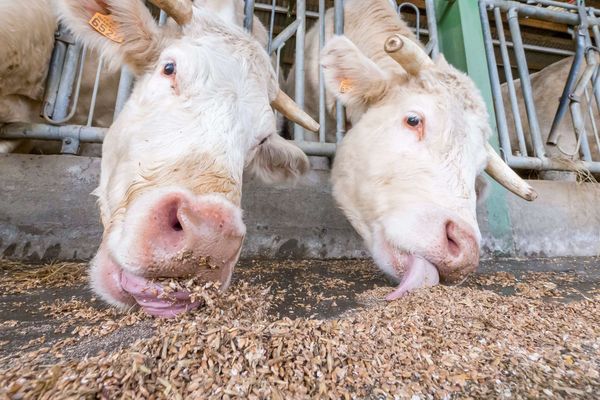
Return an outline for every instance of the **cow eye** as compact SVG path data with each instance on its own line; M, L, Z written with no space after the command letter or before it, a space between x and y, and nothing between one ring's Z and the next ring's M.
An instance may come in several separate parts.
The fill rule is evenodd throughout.
M175 63L171 62L167 63L166 63L163 68L163 73L168 76L174 74L175 72Z
M410 112L405 116L404 121L405 126L409 129L416 134L418 140L420 141L424 138L425 132L425 126L423 117L419 114L415 112Z
M416 127L421 123L421 119L418 115L414 114L411 114L406 117L406 124L410 126L411 127Z

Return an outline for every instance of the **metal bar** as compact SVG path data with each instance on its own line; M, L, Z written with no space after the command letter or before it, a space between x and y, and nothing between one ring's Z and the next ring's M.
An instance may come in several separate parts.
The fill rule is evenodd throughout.
M578 82L573 92L570 97L571 101L570 105L571 113L576 135L581 146L582 158L586 161L591 161L592 159L587 134L585 127L585 122L581 108L581 99L584 94L584 92L594 73L597 65L592 62L586 67L581 78Z
M487 62L489 79L494 105L499 142L505 160L512 155L509 133L508 132L506 115L502 97L500 83L494 49L491 40L491 30L487 14L486 3L484 0L480 0L479 5L480 16L484 40L485 52Z
M515 8L510 8L507 13L507 17L512 39L515 46L513 48L521 81L521 88L529 122L530 130L534 153L538 157L545 157L545 150L542 139L541 132L537 116L529 74L525 53L523 48L518 17L520 17Z
M168 17L167 13L163 10L161 8L159 15L159 20L158 24L159 26L163 26L166 24Z
M600 152L600 138L598 134L598 130L594 115L593 107L593 103L590 98L590 97L588 92L586 88L586 99L588 107L587 106L588 111L588 115L592 126L593 134L598 151Z
M593 91L596 104L598 110L600 113L600 84L599 80L600 76L598 69L597 69L595 74L593 78ZM592 28L592 32L594 36L595 46L598 47L600 46L600 28L595 24ZM600 152L600 145L599 150Z
M428 31L427 33L429 37L429 43L433 43L432 44L430 55L433 58L437 57L439 53L439 49L438 34L436 14L435 7L433 0L425 0L426 13L427 17Z
M538 4L546 6L550 6L559 7L569 10L576 10L577 6L561 2L549 0L528 0L526 4Z
M55 42L54 49L52 55L48 72L44 97L45 98L42 113L42 115L48 116L52 115L54 108L61 76L60 72L61 72L65 57L67 48L67 44L61 40L58 40L62 27L59 27L59 30L56 34L57 39Z
M495 21L497 34L499 39L501 56L504 67L507 88L513 115L516 135L517 135L519 150L522 155L528 156L521 118L512 71L510 64L510 60L507 48L502 19L500 11L498 8L494 8L493 12Z
M344 106L340 100L336 100L336 141L339 142L343 139L346 131L346 118ZM344 0L334 0L334 33L337 35L342 35L344 32Z
M272 9L272 6L270 4L256 3L255 4L255 10L265 11L269 11L269 13ZM280 6L276 6L275 9L276 13L288 15L288 8L286 7ZM310 18L317 19L319 16L318 12L308 11L307 9L306 13L306 17ZM292 13L293 16L296 13Z
M504 12L514 5L513 4L534 8L540 8L533 6L528 6L524 4L513 1L507 0L497 0ZM257 2L255 5L255 10L266 11L270 12L272 8L270 4ZM288 11L287 7L280 6L276 6L275 11L280 14L288 15ZM427 7L430 3L433 8L435 0L425 0L426 8L427 15L434 15L436 13L430 14L429 10ZM308 11L306 13L306 17L316 19L318 18L318 12ZM491 5L496 5L494 0L486 0L487 3ZM600 10L594 10L596 15L600 15ZM531 10L527 10L526 13L532 12ZM554 13L559 13L561 12L554 11ZM592 9L589 6L588 9ZM552 10L546 10L552 12Z
M66 138L74 138L82 142L97 143L102 143L107 129L105 128L90 127L78 125L74 125L56 126L44 124L15 123L13 124L6 124L0 127L0 138L7 139L29 139L52 140L62 140Z
M300 142L293 142L298 146L308 155L315 156L324 156L329 157L334 155L336 150L336 143L325 143L309 141L302 141Z
M51 118L45 118L52 123L61 123L67 120L69 106L72 96L74 86L78 73L82 48L79 43L67 47L64 64L61 73L60 83L58 87L57 95L55 105L52 113ZM81 60L81 66L83 66L83 60Z
M416 26L415 27L416 36L417 40L420 40L420 11L418 7L412 3L404 2L399 5L397 9L397 12L401 17L402 9L406 7L413 9L415 13Z
M486 4L500 8L502 11L507 12L513 8L519 15L532 18L574 26L579 24L580 19L578 15L570 13L550 10L548 9L520 3L508 0L484 0Z
M576 49L575 56L568 75L563 91L559 100L559 105L553 120L549 134L546 142L547 144L556 145L558 141L558 136L560 133L558 127L568 109L569 97L577 80L577 78L583 59L585 47L585 34L582 29L578 29L576 40Z
M320 63L320 58L319 61L319 121L320 125L319 132L319 142L325 142L326 138L326 95L323 68ZM325 0L319 0L319 48L323 49L325 42L325 37L326 33L325 26L325 9L326 7Z
M276 54L276 75L279 81L280 70L281 58L281 47L277 49Z
M295 76L295 103L302 109L304 109L305 89L305 75L304 54L305 44L306 22L306 0L297 0L296 5L296 10L297 18L300 22L296 34L296 45ZM300 141L304 140L304 128L298 124L294 124L294 141Z
M253 0L245 0L244 19L244 27L248 32L252 32L253 31L253 27L254 9L255 1Z
M535 52L541 53L558 55L571 56L575 54L575 51L554 48L542 46L527 44L524 43L523 46L525 50L529 50ZM507 40L506 45L507 47L511 48L515 47L513 43ZM499 46L500 42L494 39L492 41L494 45Z
M91 143L102 143L108 128L91 127L76 125L55 126L44 124L14 123L0 126L0 139L28 139L51 140L61 140L66 137L73 137L82 142ZM336 144L332 143L324 143L303 141L301 142L293 142L309 155L320 156L331 156L335 154Z
M301 23L299 20L295 20L294 22L289 25L277 35L275 39L273 39L271 47L270 55L275 51L284 46L286 41L290 39L294 34L296 34Z
M115 120L121 111L130 95L132 83L133 83L133 75L127 66L122 66L121 72L114 112L113 116L113 120Z
M80 93L84 67L87 53L87 49L84 47L81 49L80 47L80 54L78 68L76 76L78 82L74 86L75 90L73 94L73 86L71 86L71 90L69 94L71 101L71 111L65 116L59 119L53 116L57 113L53 113L52 118L47 117L49 116L44 115L45 120L53 124L61 124L66 122L72 118L75 114L78 106L79 97ZM60 94L60 88L59 90L59 96ZM68 102L66 106L68 107Z
M511 168L518 169L543 171L547 170L566 171L573 171L573 168L559 160L548 158L542 159L531 157L518 157L512 156L506 161ZM588 171L595 174L600 172L600 162L594 161L591 162L581 161L579 165Z
M103 60L100 56L98 63L94 84L93 88L92 97L90 103L89 114L88 112L87 126L92 126L96 103L98 90L99 88L99 84L101 73L103 66Z
M567 10L577 10L579 6L569 4L562 2L550 0L528 0L526 4L538 4L546 6L551 6L563 8ZM584 7L585 10L589 12L592 11L596 14L600 15L600 10L597 10L591 7Z
M272 47L274 28L275 22L275 17L276 11L275 13L276 0L272 0L272 8L270 16L269 27L269 33L267 50L269 55L273 54L272 53L271 51Z

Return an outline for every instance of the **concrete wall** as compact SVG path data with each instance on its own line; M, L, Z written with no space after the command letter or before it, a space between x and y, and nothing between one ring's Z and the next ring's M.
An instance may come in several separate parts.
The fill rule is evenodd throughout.
M37 261L47 261L57 259L73 259L84 260L92 257L101 238L101 229L95 198L89 194L97 186L100 162L97 158L58 156L0 155L0 257ZM242 257L298 258L368 257L360 239L340 212L335 207L331 196L327 168L315 169L303 180L293 187L282 185L268 186L249 178L244 181L243 206L248 231ZM541 196L535 202L529 203L509 194L508 202L513 233L513 255L576 256L600 255L600 209L598 205L600 185L554 182L532 181ZM482 244L485 256L494 248L494 239L488 234L485 210L480 210L480 225L484 239Z

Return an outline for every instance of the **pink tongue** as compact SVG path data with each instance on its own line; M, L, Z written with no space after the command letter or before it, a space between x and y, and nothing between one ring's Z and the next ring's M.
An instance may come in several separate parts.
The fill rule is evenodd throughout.
M197 308L201 302L192 302L188 291L178 291L165 294L160 284L151 282L144 278L122 272L120 278L121 287L132 296L144 311L151 315L164 318L172 318L184 312Z
M406 269L400 284L395 290L386 296L386 300L394 300L415 289L434 286L439 283L439 272L435 266L423 258L416 256L409 256L407 259Z

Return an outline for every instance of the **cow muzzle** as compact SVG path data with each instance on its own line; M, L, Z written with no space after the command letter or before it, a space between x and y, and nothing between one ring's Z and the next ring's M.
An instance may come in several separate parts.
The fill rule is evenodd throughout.
M163 317L170 317L199 306L190 300L190 293L184 291L165 294L159 280L166 278L185 280L196 277L199 282L215 281L220 283L221 291L229 286L234 267L239 257L245 233L241 209L219 194L195 195L184 190L158 189L144 194L134 201L127 210L124 217L108 230L92 265L91 278L93 289L110 303L123 306L137 303L150 314Z
M453 219L441 219L437 228L428 230L426 234L422 232L404 243L399 243L380 233L376 235L378 237L372 250L377 264L385 271L400 281L399 286L385 298L389 300L396 299L413 290L425 287L434 286L441 282L447 284L458 284L462 282L477 268L479 261L479 245L478 236L470 225L459 218ZM424 246L409 246L413 240Z

